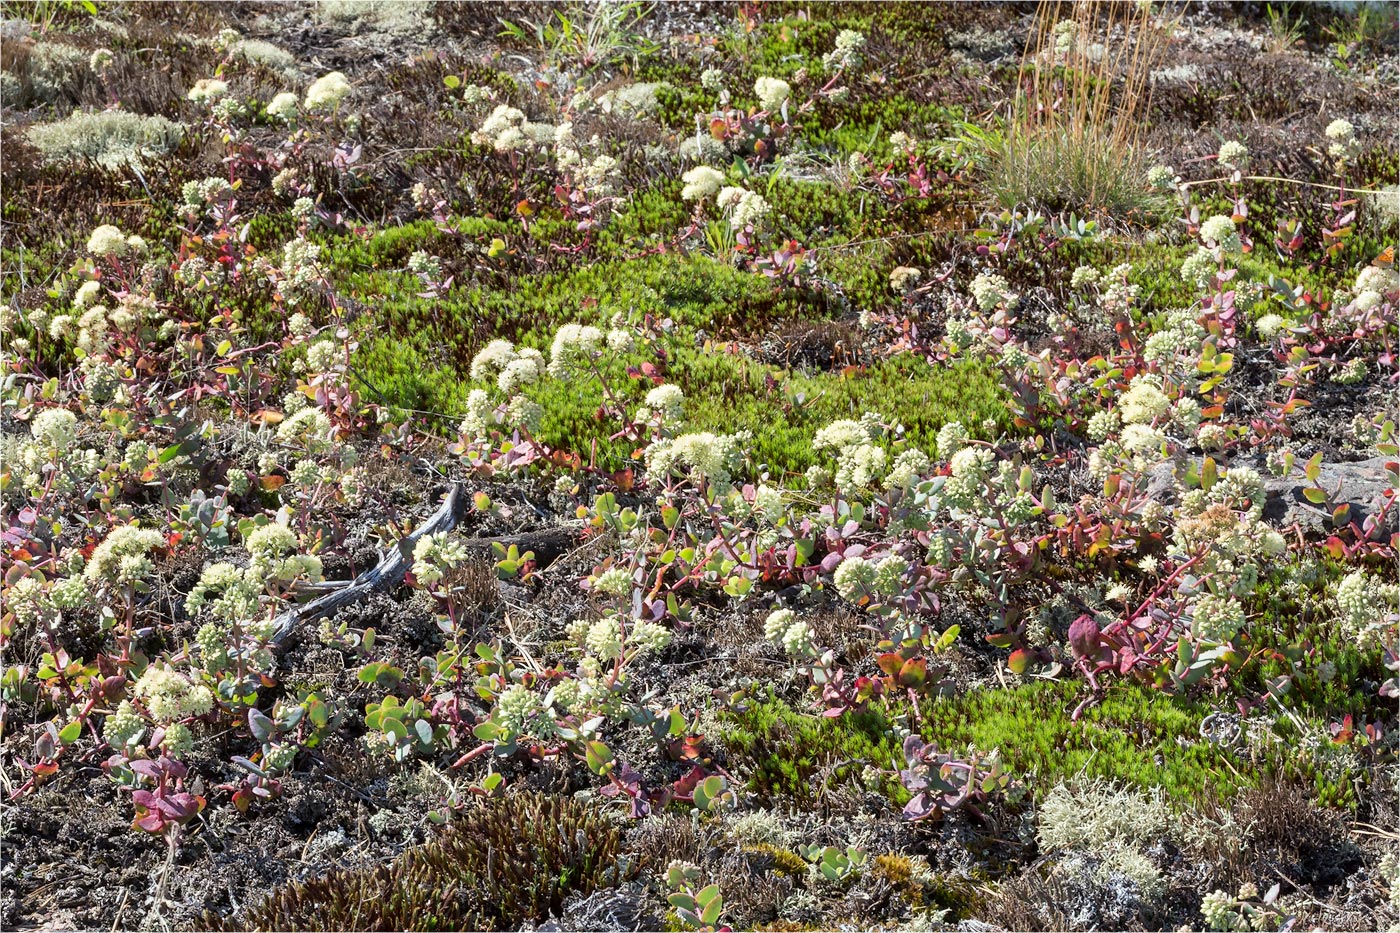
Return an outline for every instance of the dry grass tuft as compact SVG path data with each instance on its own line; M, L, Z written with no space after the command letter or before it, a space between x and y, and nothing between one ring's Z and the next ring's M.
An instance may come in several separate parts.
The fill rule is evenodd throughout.
M1148 162L1139 138L1150 95L1150 74L1167 46L1174 24L1138 4L1119 0L1048 0L1042 4L1021 65L1017 96L1005 131L983 134L970 141L976 157L987 173L988 186L1004 208L1022 207L1144 224L1169 207L1165 198L1149 188L1145 178Z

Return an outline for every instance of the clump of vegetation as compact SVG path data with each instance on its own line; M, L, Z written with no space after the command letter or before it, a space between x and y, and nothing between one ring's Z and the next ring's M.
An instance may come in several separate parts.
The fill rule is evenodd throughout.
M1148 105L1150 75L1170 36L1172 24L1148 5L1088 2L1043 4L1017 82L1026 94L1016 99L1009 119L1001 129L970 128L962 140L983 172L989 193L1005 209L1027 208L1125 222L1152 223L1169 210L1172 202L1148 182L1150 159L1141 142L1142 114Z
M1095 855L1106 869L1118 872L1132 879L1144 893L1158 894L1162 886L1161 872L1141 850L1171 837L1173 816L1159 787L1153 791L1120 789L1102 781L1082 781L1073 786L1060 783L1040 803L1038 837L1043 852L1075 849Z
M832 788L854 781L859 786L868 776L863 769L874 769L874 785L893 794L898 803L902 792L881 772L900 760L900 747L883 715L874 709L836 721L804 714L778 701L769 700L748 705L743 711L728 714L734 724L726 727L722 739L739 763L740 774L747 774L750 788L771 799L784 798L815 800Z
M345 25L359 25L366 28L403 36L420 32L431 27L431 4L423 0L316 0L315 9L317 17L325 21Z
M20 109L77 100L83 87L91 78L88 53L77 47L59 42L40 41L28 46L7 42L5 48L5 107Z
M524 920L542 920L561 911L565 897L619 884L630 871L619 859L621 834L606 818L566 797L524 794L486 800L463 813L459 820L426 845L410 849L392 863L367 870L334 872L313 880L291 884L234 922L209 916L213 929L313 931L332 929L415 930L509 929Z
M1265 28L1255 13L1184 15L1180 42L1208 87L1198 96L1171 84L1183 114L1145 106L1146 79L1168 22L1144 4L1046 6L1035 20L1000 5L516 8L358 3L260 9L171 4L159 25L138 4L74 37L100 40L67 107L106 95L110 110L15 127L47 161L5 160L5 275L0 281L1 768L15 823L12 917L40 911L55 858L120 856L122 870L75 873L74 926L121 926L125 902L150 897L146 924L233 926L505 929L566 917L605 928L858 927L985 921L1005 927L1096 928L1391 923L1393 781L1400 682L1395 420L1387 404L1400 286L1378 189L1397 165L1388 121L1350 69L1393 69L1375 39L1255 55L1243 40L1229 54L1317 84L1324 115L1301 117L1251 85L1226 92L1219 29ZM331 71L265 45L282 31L391 33L401 56L341 34ZM1031 28L1021 78L984 36ZM34 8L57 44L83 4ZM1035 178L994 211L998 165ZM171 52L161 81L131 82L151 49ZM1298 891L1258 896L1245 887L1279 871ZM1270 128L1228 122L1256 107L1290 119ZM1169 150L1149 172L1135 163L1147 138ZM117 848L88 838L128 823L136 835ZM956 126L989 145L938 144Z
M981 749L1002 749L1012 773L1036 776L1030 784L1039 797L1061 783L1079 777L1118 780L1140 790L1163 788L1169 797L1183 805L1210 793L1228 795L1250 782L1247 775L1231 769L1226 751L1200 739L1199 724L1207 709L1166 699L1152 691L1128 686L1109 692L1077 722L1070 721L1063 712L1073 705L1074 691L1065 685L1037 683L1006 690L981 690L934 704L929 712L933 726L931 738L947 748L961 748L970 743Z
M27 138L48 162L62 164L90 163L112 171L127 165L143 166L149 160L161 158L174 151L184 137L184 127L160 115L148 116L121 111L104 111L94 113L76 112L54 123L36 125L28 131Z

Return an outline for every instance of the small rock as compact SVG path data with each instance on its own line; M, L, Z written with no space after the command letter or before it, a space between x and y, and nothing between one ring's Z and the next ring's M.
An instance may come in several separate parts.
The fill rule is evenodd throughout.
M1165 506L1176 505L1177 493L1174 465L1171 461L1163 461L1152 466L1147 473L1148 484L1144 494L1151 500Z
M1375 457L1368 460L1322 464L1317 484L1330 494L1336 504L1347 503L1351 507L1349 519L1358 523L1381 510L1390 481L1385 467L1388 457ZM1309 502L1303 491L1312 484L1306 479L1300 466L1288 477L1273 476L1263 471L1267 500L1264 507L1264 518L1275 527L1286 528L1298 523L1305 534L1327 534L1331 532L1330 509ZM1153 466L1147 473L1146 497L1167 506L1174 506L1179 499L1172 464L1169 460ZM1393 529L1398 510L1393 508L1390 517Z
M1346 463L1322 463L1316 485L1327 491L1335 503L1350 505L1350 521L1359 522L1381 510L1390 483L1385 466L1388 458L1377 457L1366 460ZM1263 516L1278 527L1288 527L1297 522L1306 532L1327 533L1331 531L1329 509L1306 500L1304 489L1311 485L1298 469L1288 477L1266 476L1265 483L1268 498ZM1393 509L1390 516L1392 527L1397 514Z

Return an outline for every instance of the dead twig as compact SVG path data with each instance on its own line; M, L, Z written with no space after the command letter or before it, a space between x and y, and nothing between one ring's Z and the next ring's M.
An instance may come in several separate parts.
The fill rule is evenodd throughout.
M381 559L377 565L356 577L354 581L305 604L291 608L274 619L272 645L279 645L303 623L333 615L341 609L361 602L373 592L400 584L411 566L413 550L423 536L451 531L464 515L470 500L461 484L454 484L441 505L423 524L401 539ZM470 538L460 542L471 550L490 550L494 544L534 551L539 565L546 565L575 542L579 529L559 527L541 531L507 536Z

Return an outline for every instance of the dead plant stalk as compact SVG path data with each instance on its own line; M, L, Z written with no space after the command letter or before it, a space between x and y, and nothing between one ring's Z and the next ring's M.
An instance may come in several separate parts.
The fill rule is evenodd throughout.
M1152 13L1146 5L1124 0L1045 0L1038 9L1035 26L1023 56L1017 81L1021 93L1008 128L1009 145L1024 152L1049 144L1067 152L1117 156L1121 159L1090 157L1079 160L1090 202L1102 206L1114 183L1108 176L1137 153L1151 89L1151 72L1168 44L1175 22Z

